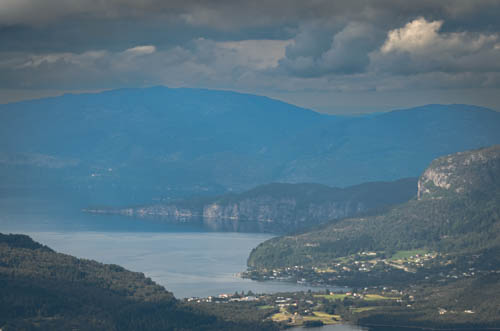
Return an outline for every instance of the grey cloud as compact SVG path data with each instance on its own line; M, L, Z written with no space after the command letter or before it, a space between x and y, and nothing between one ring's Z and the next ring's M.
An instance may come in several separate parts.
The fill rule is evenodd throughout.
M317 21L302 25L298 30L296 35L293 39L293 43L286 48L285 58L280 61L280 69L295 75L303 77L311 77L319 74L319 62L321 55L329 49L335 28L327 25L322 22Z
M79 17L108 19L125 18L130 19L156 16L165 18L178 16L192 25L215 26L222 28L239 28L243 26L268 25L275 21L280 24L288 20L296 21L321 18L343 17L347 19L375 19L396 13L409 17L432 13L441 16L445 15L451 18L461 18L479 15L483 16L486 10L499 7L498 0L477 0L473 2L469 0L423 0L410 2L394 0L364 0L334 1L324 0L312 1L290 0L286 1L278 0L256 1L228 0L205 1L197 0L145 0L141 1L127 0L86 0L74 1L52 0L37 1L29 0L4 0L0 5L0 22L3 24L42 25L65 19L74 19Z
M402 91L406 89L462 89L475 87L496 88L500 86L498 57L500 25L497 15L500 10L500 2L496 0L422 0L418 1L378 0L309 1L295 0L244 1L240 0L166 0L86 0L74 1L52 0L3 0L0 6L0 89L102 89L129 86L166 85L233 89L264 94L283 95L317 93L324 95L343 93L370 93L378 91ZM420 17L425 18L427 24L442 22L438 30L427 30L430 42L412 47L405 36L388 42L390 33L403 28Z
M500 22L495 14L500 11L500 2L492 0L475 0L471 6L471 0L427 0L413 1L387 0L349 0L339 1L321 0L317 1L283 0L254 1L232 0L205 1L197 0L147 0L143 1L123 0L84 0L74 1L52 0L37 1L31 0L5 0L0 3L0 49L12 51L28 50L51 51L74 51L79 52L89 49L110 48L116 51L140 43L154 44L161 48L185 42L198 37L216 40L275 39L288 39L294 35L293 31L299 26L315 21L327 22L340 28L350 22L363 22L384 30L392 29L420 16L426 17L430 20L445 20L444 31L460 31L464 29L472 31L500 30Z
M328 50L331 39L335 31L335 27L329 25L319 21L314 21L303 25L298 29L294 38L294 43L286 48L286 57L292 59L300 57L316 57L324 52Z
M321 55L321 64L325 71L329 71L337 73L349 74L363 72L369 64L369 60L368 53L376 47L379 43L379 39L380 33L375 27L360 23L349 23L344 29L334 36L330 49Z
M335 33L333 29L329 29L317 24L313 26L307 26L299 32L292 45L287 47L286 57L280 61L281 69L298 76L303 77L325 76L331 74L351 74L364 72L370 61L368 54L383 42L383 34L375 27L368 24L357 22L350 22L340 30Z
M21 88L80 89L97 89L127 86L139 86L159 84L165 84L173 86L181 86L185 85L210 87L221 86L230 86L239 80L247 81L253 77L252 72L264 71L276 65L289 41L253 40L238 42L219 42L198 37L182 46L176 46L161 50L152 45L139 45L116 52L105 50L95 50L78 53L69 52L36 54L22 53L0 53L0 88L17 89Z

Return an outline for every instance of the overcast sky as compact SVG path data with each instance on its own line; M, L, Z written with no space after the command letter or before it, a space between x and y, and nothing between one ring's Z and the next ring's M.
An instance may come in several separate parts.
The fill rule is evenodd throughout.
M391 0L309 0L254 1L230 0L0 0L0 103L68 92L93 91L123 87L140 87L158 85L226 89L265 95L324 112L346 114L381 111L430 103L471 103L500 110L500 0L423 0L413 1Z

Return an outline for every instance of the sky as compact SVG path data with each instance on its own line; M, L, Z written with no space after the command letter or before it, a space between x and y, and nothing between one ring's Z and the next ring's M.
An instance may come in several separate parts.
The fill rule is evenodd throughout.
M125 87L145 87L158 85L231 90L268 96L325 113L354 114L383 111L432 103L468 103L500 110L500 1L496 0L308 0L269 0L263 1L231 0L0 0L0 103L62 94L104 90Z

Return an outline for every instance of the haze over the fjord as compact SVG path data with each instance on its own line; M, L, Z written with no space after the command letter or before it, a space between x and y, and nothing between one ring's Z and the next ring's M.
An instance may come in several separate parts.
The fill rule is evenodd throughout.
M99 1L93 0L71 1L48 0L44 1L7 0L0 2L0 103L71 92L103 90L124 87L142 87L161 85L233 90L268 96L324 112L346 114L380 111L431 103L467 103L497 109L500 98L500 2L484 0L472 1L398 1L394 0L372 1L209 1Z

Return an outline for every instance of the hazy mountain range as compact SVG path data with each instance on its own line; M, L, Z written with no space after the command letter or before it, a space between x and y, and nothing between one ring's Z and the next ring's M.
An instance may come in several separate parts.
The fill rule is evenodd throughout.
M48 192L78 193L78 197L91 203L113 204L146 203L154 199L240 191L271 182L299 183L308 182L341 187L371 181L384 181L417 176L426 168L432 159L445 154L500 143L500 113L480 107L465 105L431 105L367 116L345 117L322 114L265 97L224 91L155 87L142 89L122 89L93 94L71 95L0 105L0 189L7 192L32 190Z

